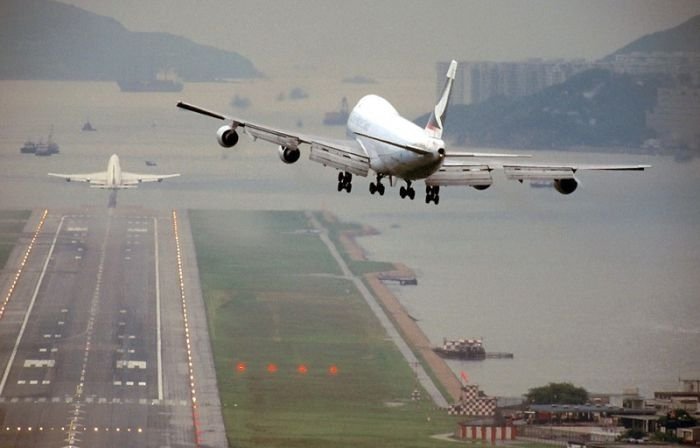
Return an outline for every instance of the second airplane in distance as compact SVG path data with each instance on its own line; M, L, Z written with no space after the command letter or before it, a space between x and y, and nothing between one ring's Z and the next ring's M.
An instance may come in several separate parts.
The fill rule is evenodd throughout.
M119 158L116 154L113 154L108 161L107 170L93 173L73 174L47 173L50 176L59 177L64 179L69 182L73 181L90 183L92 188L96 188L116 190L120 189L135 188L141 183L152 182L162 182L163 179L180 176L180 174L165 174L163 175L132 173L121 170Z

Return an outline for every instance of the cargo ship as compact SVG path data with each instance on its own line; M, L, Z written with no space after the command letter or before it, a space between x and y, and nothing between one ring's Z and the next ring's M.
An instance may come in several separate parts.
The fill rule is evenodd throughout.
M167 71L163 70L156 73L131 73L116 82L122 92L179 92L183 90L183 84L180 80L175 72L171 70Z
M493 352L486 352L482 339L463 339L449 340L443 337L443 345L439 347L434 347L433 350L441 357L450 359L473 360L483 360L487 358L498 358L509 359L514 357L513 353Z
M117 81L119 87L122 92L179 92L183 90L183 83L175 80L167 79L152 79L148 80L121 80Z

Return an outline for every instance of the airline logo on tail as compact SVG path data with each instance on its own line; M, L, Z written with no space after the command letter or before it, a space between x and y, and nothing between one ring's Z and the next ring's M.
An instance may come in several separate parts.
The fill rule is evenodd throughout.
M425 128L426 132L432 137L437 138L442 138L442 134L444 129L444 122L446 118L446 114L450 96L457 69L457 62L452 59L446 76L447 79L440 99L436 105Z

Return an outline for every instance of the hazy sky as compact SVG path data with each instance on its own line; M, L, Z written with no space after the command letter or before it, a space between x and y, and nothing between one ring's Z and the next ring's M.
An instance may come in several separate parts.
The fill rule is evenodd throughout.
M297 70L354 74L405 75L416 69L420 75L434 74L434 61L454 58L460 60L515 60L532 57L552 58L556 57L597 59L645 34L672 27L700 13L700 0L355 0L65 0L61 0L100 14L114 17L132 31L162 31L184 36L201 43L239 52L248 57L263 71L273 76Z

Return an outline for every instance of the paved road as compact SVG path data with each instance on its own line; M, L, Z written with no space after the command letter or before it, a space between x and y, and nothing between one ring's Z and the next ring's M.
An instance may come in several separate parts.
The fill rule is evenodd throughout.
M35 447L125 447L198 446L226 446L212 366L194 366L193 373L203 400L194 419L185 340L185 331L172 214L135 208L50 210L0 322L0 446ZM187 312L199 316L198 324L189 323L193 346L208 350L209 343L201 298L196 263L183 263L185 292L189 292ZM26 248L21 244L15 251L0 279L1 301L5 297ZM34 213L25 231L31 236L38 224L40 213ZM184 244L183 259L194 260L192 244ZM195 361L211 363L211 354L205 353ZM200 425L195 436L195 422ZM192 241L188 233L183 240Z
M330 239L327 234L327 230L316 218L310 211L307 216L314 227L319 231L319 235L321 239L326 245L341 269L344 276L352 281L382 325L408 363L416 369L418 379L422 386L428 393L437 406L443 408L448 408L448 403L426 372L410 348L370 291L367 288L360 278L353 274L338 251L335 245Z

